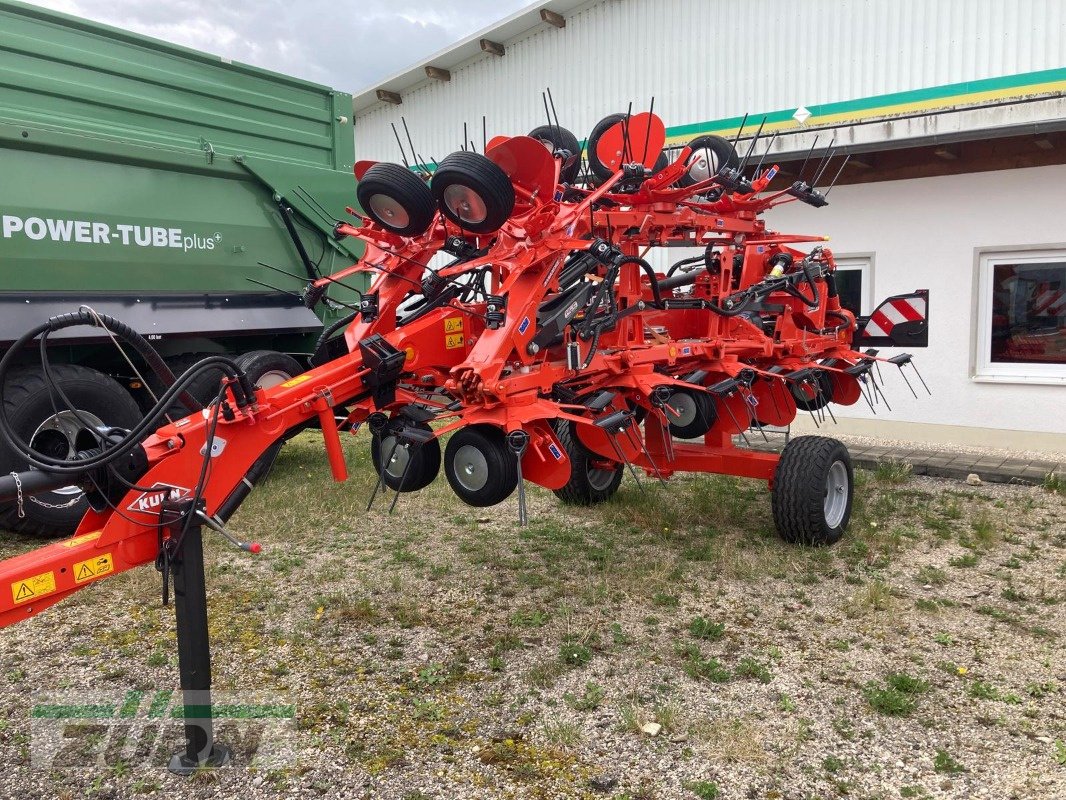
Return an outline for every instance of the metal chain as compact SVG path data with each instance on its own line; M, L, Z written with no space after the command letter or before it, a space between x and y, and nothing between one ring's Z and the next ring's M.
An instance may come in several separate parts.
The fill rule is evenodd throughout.
M17 472L11 472L10 474L13 478L15 482L17 494L17 511L19 519L25 519L25 514L23 502L22 484L19 476Z
M70 500L65 503L59 504L52 504L37 498L37 496L31 495L29 500L37 505L45 508L59 510L71 507L77 503L82 499L83 495L79 493Z

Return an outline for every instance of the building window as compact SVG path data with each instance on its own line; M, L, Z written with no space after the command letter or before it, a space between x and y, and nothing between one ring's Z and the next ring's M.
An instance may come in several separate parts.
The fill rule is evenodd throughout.
M985 253L980 256L978 268L978 330L976 372L978 378L1041 382L1066 383L1066 250L1033 250L1033 251Z
M858 316L871 313L872 267L872 255L840 256L834 259L837 265L836 282L841 305Z

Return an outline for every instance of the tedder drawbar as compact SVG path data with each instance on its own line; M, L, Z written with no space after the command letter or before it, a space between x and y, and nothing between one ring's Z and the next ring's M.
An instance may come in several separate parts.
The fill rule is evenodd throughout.
M789 542L819 545L836 542L849 522L854 484L848 451L839 441L819 436L793 437L780 455L734 445L734 437L790 423L801 410L823 421L830 404L883 403L878 362L914 369L910 354L883 358L857 347L927 344L928 297L925 290L890 298L869 318L857 318L838 301L834 257L821 238L769 231L760 213L786 201L826 206L825 194L801 179L781 190L768 190L778 167L748 169L729 139L702 135L671 160L664 156L665 126L651 113L607 117L588 140L587 159L573 134L551 123L526 136L501 137L449 155L434 170L389 163L357 163L357 197L365 215L336 225L335 234L365 243L364 257L348 270L308 283L303 298L310 307L347 274L367 272L372 279L354 314L325 330L310 369L272 388L260 389L228 357L209 356L176 378L146 340L129 326L86 307L49 320L26 333L0 362L0 386L14 354L37 340L48 376L46 337L73 325L102 327L169 387L141 423L129 430L84 424L81 449L72 460L32 447L13 430L0 403L0 432L35 469L0 478L0 499L20 504L36 492L76 483L86 489L91 507L74 536L0 563L0 626L27 619L95 581L150 563L162 573L164 603L173 584L178 624L180 672L186 707L210 708L210 667L201 533L205 525L251 553L259 545L237 541L225 524L252 488L251 476L295 430L319 426L334 479L346 479L340 432L368 427L379 491L415 492L433 481L442 466L453 491L470 506L494 506L518 491L519 521L526 522L525 480L552 489L564 503L594 504L614 495L626 469L662 480L677 472L717 472L768 481L777 531ZM226 760L226 749L213 742L210 713L186 714L187 747L170 764L179 773ZM214 400L203 409L184 391L198 375L213 368L224 373ZM698 247L662 275L645 259L650 247ZM189 416L166 416L176 400L187 404ZM53 401L70 406L57 385Z

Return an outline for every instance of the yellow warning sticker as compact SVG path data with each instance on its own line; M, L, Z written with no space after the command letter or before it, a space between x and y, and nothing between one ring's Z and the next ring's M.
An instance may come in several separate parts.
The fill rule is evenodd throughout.
M463 347L464 341L464 337L462 333L458 333L454 334L447 334L445 337L445 344L447 349L453 349Z
M99 539L103 531L94 532L77 536L63 542L62 543L63 547L71 548L76 547L82 544Z
M73 571L75 582L79 584L113 572L114 567L111 553L106 553L74 564Z
M55 592L56 586L54 572L50 571L10 584L14 604L26 603Z
M312 379L310 374L306 374L299 375L279 385L285 388L291 388Z
M414 348L410 346L405 348L405 361L414 361L416 353Z
M463 317L456 317L454 318L448 318L444 320L445 332L448 333L463 332Z

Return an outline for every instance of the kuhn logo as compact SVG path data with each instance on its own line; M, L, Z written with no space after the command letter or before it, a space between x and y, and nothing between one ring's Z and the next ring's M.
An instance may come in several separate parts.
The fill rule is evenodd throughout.
M157 482L149 491L144 492L126 508L131 511L146 513L157 513L164 499L181 500L191 495L191 490L186 488Z
M211 251L222 241L221 233L203 235L186 233L180 228L127 224L111 224L98 221L26 217L3 215L0 227L4 239L24 238L34 241L48 240L56 242L97 245L113 245L176 249L186 252L199 250Z

